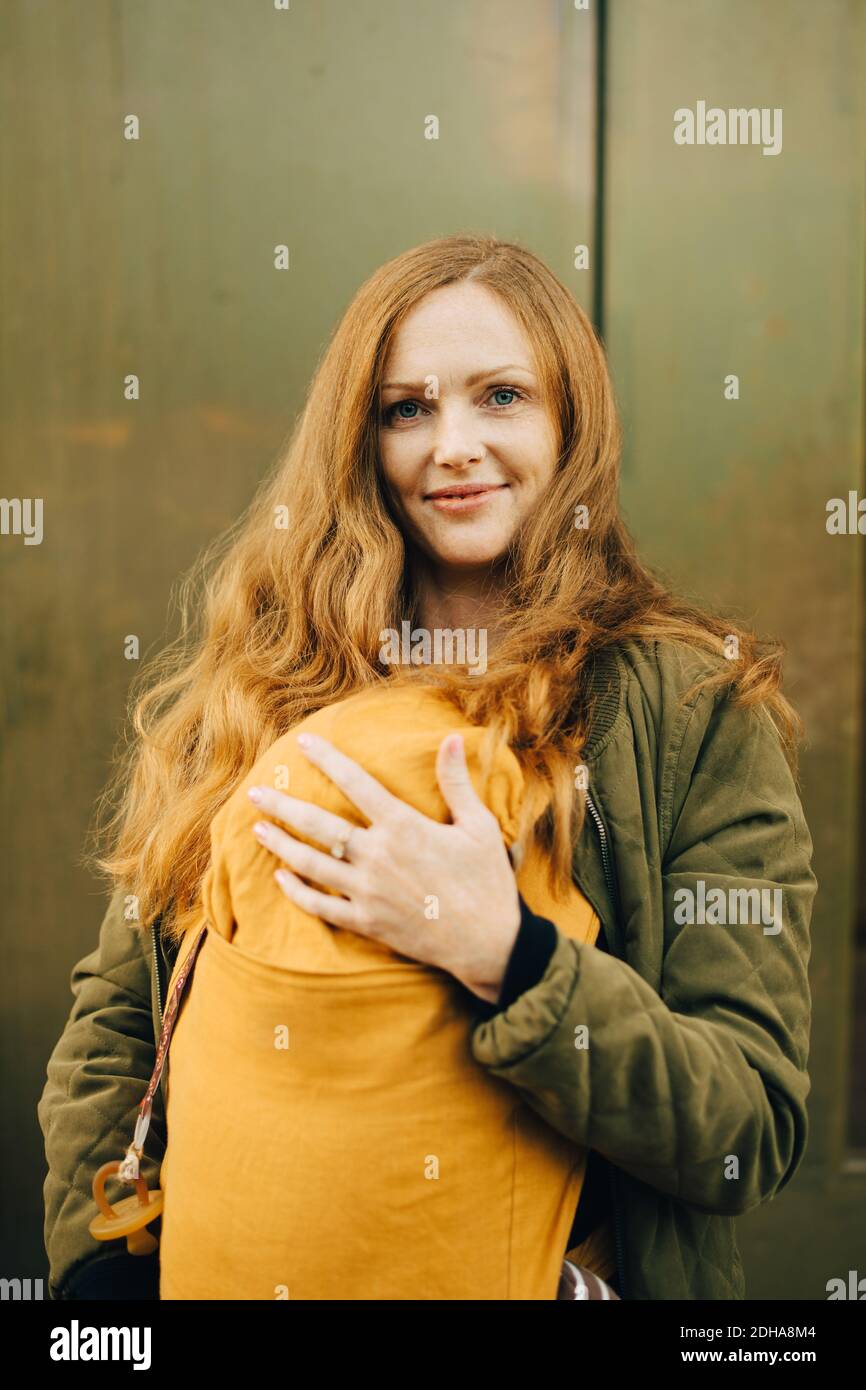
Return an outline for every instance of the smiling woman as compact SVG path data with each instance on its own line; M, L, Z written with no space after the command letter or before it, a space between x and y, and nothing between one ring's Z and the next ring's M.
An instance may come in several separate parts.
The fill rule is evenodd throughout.
M392 973L409 962L412 983L390 1036L414 1035L412 1074L431 1094L450 1076L452 1170L471 1177L438 1227L427 1189L366 1183L330 1153L343 1127L357 1129L356 1162L365 1163L364 1116L387 1115L390 1155L436 1154L436 1119L411 1110L376 1019L349 990L336 1016L316 989L284 994L311 1037L338 1016L358 1041L291 1094L293 1123L319 1136L276 1234L297 1230L299 1208L325 1172L292 1281L333 1298L315 1247L333 1211L345 1212L340 1253L358 1297L553 1297L557 1264L575 1241L611 1233L616 1293L628 1298L743 1298L744 1282L732 1218L778 1193L801 1163L807 1132L811 846L791 770L799 721L780 690L780 649L671 595L642 565L618 511L620 429L602 346L572 295L528 249L488 237L457 234L411 249L373 273L349 306L320 365L284 460L185 591L185 639L142 672L133 741L105 801L110 852L96 859L174 958L212 913L215 962L247 972L250 1063L228 1088L237 1110L269 1071L275 997L255 1013L262 949L281 951L268 987L371 953ZM70 1026L55 1049L40 1110L49 1162L47 1229L53 1288L70 1288L95 1255L87 1231L90 1210L66 1198L109 1157L152 1068L158 1017L141 1016L151 964L112 905L99 955L81 974L101 981L97 1015ZM769 937L749 923L692 925L676 919L674 893L711 877L717 890L779 889L785 929ZM381 633L412 629L485 631L486 668L384 662ZM167 1187L201 1155L184 1141L211 1112L196 1111L212 1061L191 1047L177 1077ZM516 1167L494 1184L504 1116L530 1107L537 1155L557 1153L552 1168ZM260 1296L273 1297L273 1279L233 1218L219 1259ZM321 735L354 698L371 698L370 717L345 747ZM306 720L324 721L301 762L272 751ZM219 828L238 815L244 826L239 871L220 858ZM196 1198L192 1180L171 1257L189 1263ZM82 1059L106 1052L110 1057L95 1088L71 1095L70 1075L92 1075ZM206 993L194 981L177 1033L191 1042ZM425 1296L423 1274L444 1231L460 1269L440 1264ZM512 1202L523 1212L519 1250L498 1239ZM456 728L480 757L474 772L448 749ZM486 1094L505 1107L484 1134L475 1099ZM588 1152L587 1181L568 1233L572 1181ZM242 792L251 774L262 784L260 830ZM236 1124L237 1162L252 1174L259 1160ZM520 893L522 856L532 867L536 908ZM441 1013L442 1002L470 995L474 1012ZM262 869L262 854L282 862L280 889ZM255 886L256 912L244 917L243 886Z

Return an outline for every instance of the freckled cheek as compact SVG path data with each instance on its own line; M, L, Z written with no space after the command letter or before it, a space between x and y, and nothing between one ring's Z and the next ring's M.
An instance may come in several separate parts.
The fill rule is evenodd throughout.
M514 481L524 486L541 486L552 469L552 460L555 450L555 442L546 431L540 430L535 422L526 421L523 428L516 427L499 441L491 441L491 445L508 471L508 481Z
M423 464L419 459L417 449L395 447L391 445L384 453L380 453L380 461L385 482L389 488L405 506L420 502L424 471Z
M385 444L380 443L379 452L379 463L384 485L399 497L403 496L410 487L412 471L409 461L404 452L390 441Z

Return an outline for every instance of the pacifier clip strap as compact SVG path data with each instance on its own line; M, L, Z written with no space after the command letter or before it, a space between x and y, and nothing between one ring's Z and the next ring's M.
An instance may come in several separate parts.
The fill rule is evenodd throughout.
M207 932L208 923L205 921L180 969L170 995L164 1015L152 1074L144 1097L140 1106L132 1141L121 1163L117 1176L123 1181L136 1182L139 1176L141 1158L145 1139L149 1128L153 1101L164 1067L172 1034L178 1013L182 994L191 974L199 951Z

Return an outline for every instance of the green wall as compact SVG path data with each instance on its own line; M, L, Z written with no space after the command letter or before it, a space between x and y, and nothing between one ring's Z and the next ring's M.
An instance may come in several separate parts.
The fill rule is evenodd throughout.
M754 1296L824 1297L789 1252L821 1247L824 1278L847 1269L863 1235L864 1174L846 1148L862 658L861 543L824 531L825 500L862 485L864 6L800 0L617 0L582 14L567 0L438 0L293 0L288 11L224 0L6 1L0 45L0 431L4 495L44 498L44 543L0 536L3 607L2 874L6 987L1 1021L5 1192L0 1231L4 1275L41 1275L42 1142L34 1114L48 1055L69 1011L69 968L93 944L103 908L99 886L78 863L86 828L120 731L133 665L124 658L124 638L137 633L144 654L163 644L170 591L202 546L240 512L289 430L329 333L358 284L385 259L422 240L456 230L488 230L533 247L603 325L625 423L624 507L646 554L677 583L786 638L792 692L810 727L802 780L822 888L815 916L812 1140L807 1163L788 1194L740 1222L750 1291ZM784 152L674 145L673 109L706 103L784 108ZM723 400L723 377L739 373L740 401ZM124 401L123 377L140 375L141 400ZM573 248L590 245L591 269L574 270ZM290 270L274 270L273 247L288 244ZM127 115L140 118L140 140L122 138ZM439 140L423 138L427 115L440 118Z
M828 535L826 501L864 488L864 127L866 123L866 6L843 2L717 0L613 0L607 38L604 327L625 423L623 508L647 558L678 586L786 641L788 692L806 721L808 744L801 763L802 794L813 838L820 889L813 918L810 1143L804 1164L788 1191L738 1223L750 1297L823 1298L826 1279L861 1261L866 1233L866 1137L859 1157L848 1148L853 1086L864 1109L862 1044L853 1077L851 980L860 868L858 808L863 697L863 537ZM759 146L675 145L673 112L701 101L709 108L782 108L782 150L766 157ZM739 400L725 399L724 381L731 372L739 377Z

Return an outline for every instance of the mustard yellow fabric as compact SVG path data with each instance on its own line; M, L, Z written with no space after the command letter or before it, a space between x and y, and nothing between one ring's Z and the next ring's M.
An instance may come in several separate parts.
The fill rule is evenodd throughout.
M295 735L305 728L323 735L401 798L440 822L450 818L435 778L436 749L448 732L463 732L472 783L500 821L506 845L513 842L525 782L514 754L505 749L483 783L478 756L484 731L471 725L433 689L380 686L354 695L310 716L268 750L213 819L211 864L202 889L202 915L209 925L171 1042L167 1105L168 1145L162 1168L161 1298L168 1299L554 1299L587 1155L545 1123L510 1084L487 1074L470 1055L473 997L453 977L301 911L281 893L272 875L279 862L251 833L259 813L246 794L251 785L272 785L364 826L366 818L299 750ZM530 844L516 878L526 902L578 941L594 942L600 924L591 906L573 885L565 902L549 895L543 856ZM607 1229L596 1233L569 1256L609 1276L614 1264ZM196 933L192 929L177 959L175 976ZM419 911L429 887L418 882Z

